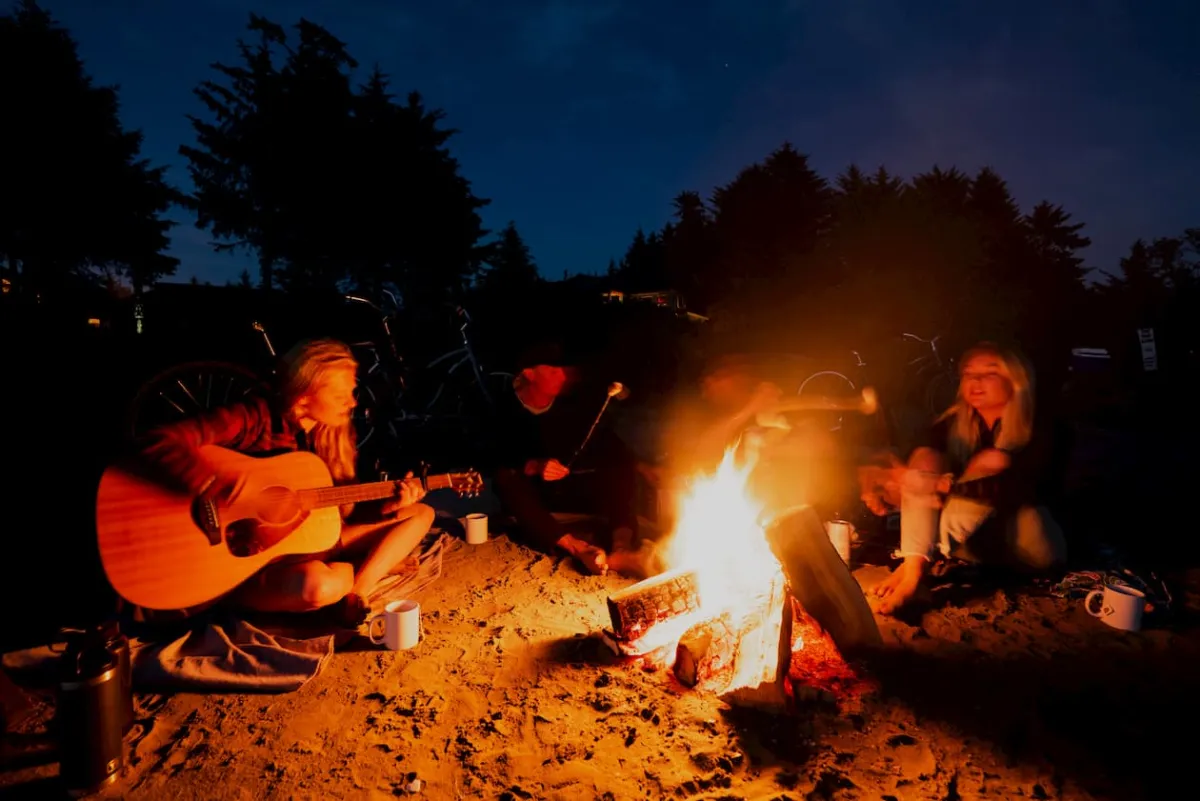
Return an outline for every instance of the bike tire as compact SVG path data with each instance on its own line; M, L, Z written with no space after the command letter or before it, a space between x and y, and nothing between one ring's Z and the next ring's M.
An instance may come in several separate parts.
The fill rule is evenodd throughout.
M800 385L797 391L797 395L803 394L806 387L815 380L825 377L830 377L836 380L839 379L847 385L852 392L859 390L854 382L847 376L840 372L832 370L822 370L814 373L808 376Z
M154 427L167 424L211 411L221 406L241 401L260 393L269 392L269 385L260 375L243 365L232 362L214 361L196 361L175 365L160 372L141 384L127 408L124 424L126 435L135 441Z
M372 444L378 446L382 437L376 437L379 425L375 421L382 408L375 392L370 385L360 383L355 392L356 405L353 416L356 439L356 447L361 450Z
M831 379L833 384L839 391L843 389L842 384L849 390L849 394L857 393L858 389L853 380L841 372L833 370L822 370L809 375L800 385L797 391L797 395L802 395L806 389L816 381L823 379ZM829 430L833 432L839 431L843 428L844 414L837 414L833 424Z
M959 381L957 375L947 371L942 371L933 376L926 385L924 401L927 410L932 416L937 417L947 411L953 404L957 397Z

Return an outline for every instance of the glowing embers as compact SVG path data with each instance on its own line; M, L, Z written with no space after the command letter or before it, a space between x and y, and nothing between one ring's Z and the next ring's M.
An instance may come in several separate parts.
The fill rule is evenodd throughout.
M790 596L782 566L772 550L760 519L761 507L746 489L752 465L738 465L731 449L714 474L696 479L681 499L676 528L660 552L669 571L613 594L608 603L612 627L603 637L614 653L670 670L680 686L721 695L732 703L776 707L785 706L795 698L794 684L832 692L856 679L829 638Z

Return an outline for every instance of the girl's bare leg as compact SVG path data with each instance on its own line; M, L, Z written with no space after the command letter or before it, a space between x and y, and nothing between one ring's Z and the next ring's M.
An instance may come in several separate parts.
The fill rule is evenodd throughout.
M379 581L404 560L415 549L430 530L435 518L435 513L432 507L419 503L401 509L394 515L382 521L348 525L343 528L342 547L349 552L368 551L354 575L350 594L366 599Z
M298 563L286 563L270 565L243 584L234 594L235 602L254 610L266 612L304 612L316 610L339 601L349 593L354 581L354 567L348 562L327 563L314 560Z

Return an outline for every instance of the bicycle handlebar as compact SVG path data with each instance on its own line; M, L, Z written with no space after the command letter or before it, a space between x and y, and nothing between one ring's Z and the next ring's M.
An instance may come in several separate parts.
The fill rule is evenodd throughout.
M374 303L370 300L361 296L350 294L343 295L344 300L351 302L361 303L368 306L382 315L386 317L387 313L379 306ZM472 319L469 313L462 305L450 303L447 303L445 307L452 308L455 316L460 317L466 323L470 323ZM381 290L392 302L398 309L399 307L394 294L385 289Z
M935 335L932 339L926 340L914 334L908 333L902 333L902 338L911 339L915 341L933 346L940 340L941 335Z
M383 314L383 310L371 301L360 296L347 294L343 296L346 301L362 303Z

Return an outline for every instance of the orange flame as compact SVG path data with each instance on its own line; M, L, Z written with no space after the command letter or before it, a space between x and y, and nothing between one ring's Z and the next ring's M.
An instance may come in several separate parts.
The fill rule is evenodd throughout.
M764 680L771 680L777 667L779 626L782 619L784 578L781 566L771 550L760 518L764 505L752 496L747 483L754 463L737 464L734 447L729 449L714 474L697 477L682 496L674 530L661 552L667 567L691 570L696 572L701 609L652 633L658 643L678 638L693 623L730 612L742 636L737 670L725 690L756 685Z

